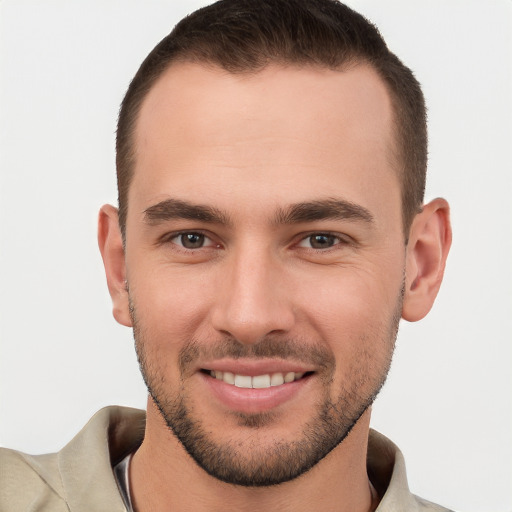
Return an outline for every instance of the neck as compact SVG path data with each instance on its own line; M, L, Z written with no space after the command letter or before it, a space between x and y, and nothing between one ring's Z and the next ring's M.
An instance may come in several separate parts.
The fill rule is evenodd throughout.
M369 410L362 416L346 439L312 469L294 480L275 486L254 488L238 486L222 482L209 475L195 463L165 424L154 404L150 401L148 405L146 432L143 443L132 459L130 470L130 485L134 509L138 512L154 510L191 511L198 512L227 509L247 512L264 510L268 512L307 511L320 508L327 512L367 512L376 508L377 498L366 473L366 460L370 414Z

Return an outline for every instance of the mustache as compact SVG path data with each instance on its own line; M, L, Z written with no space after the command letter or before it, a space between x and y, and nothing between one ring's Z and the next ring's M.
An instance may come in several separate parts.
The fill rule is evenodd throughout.
M192 340L184 344L179 353L178 360L181 376L184 377L193 372L199 360L213 360L226 358L237 359L258 359L271 358L288 360L334 371L335 365L335 356L328 346L318 343L314 343L303 340L285 338L270 335L253 344L245 344L229 336L216 341L201 342L197 340Z

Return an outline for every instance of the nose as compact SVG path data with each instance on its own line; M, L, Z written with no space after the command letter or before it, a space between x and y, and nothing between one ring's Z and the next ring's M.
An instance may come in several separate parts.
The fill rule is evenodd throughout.
M246 344L254 344L270 334L282 334L290 331L294 323L293 299L290 295L285 269L268 251L260 251L248 250L227 261L224 266L220 279L219 292L211 311L212 327L219 332L230 335L241 343Z

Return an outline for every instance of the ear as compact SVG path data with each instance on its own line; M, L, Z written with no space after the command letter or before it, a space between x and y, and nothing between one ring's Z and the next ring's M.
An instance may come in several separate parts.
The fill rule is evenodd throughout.
M128 292L126 282L126 271L124 250L123 243L118 221L118 212L116 208L110 205L105 205L100 209L98 223L98 242L105 269L108 287L113 303L113 315L117 322L128 327L132 326L129 310L129 305Z
M410 321L417 321L423 318L430 311L439 290L443 276L447 257L451 244L452 234L449 216L449 206L446 200L438 198L425 205L420 213L416 215L410 229L406 255L406 268L405 291L402 314L403 319Z

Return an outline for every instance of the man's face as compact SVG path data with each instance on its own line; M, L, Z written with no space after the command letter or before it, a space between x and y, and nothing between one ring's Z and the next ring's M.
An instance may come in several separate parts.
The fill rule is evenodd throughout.
M289 480L309 469L340 443L374 399L388 372L401 310L405 254L401 220L400 187L394 166L391 104L385 88L373 70L361 65L343 73L321 69L271 66L253 75L236 75L195 64L176 64L153 86L142 107L135 138L137 157L134 178L130 188L126 236L126 267L137 352L152 399L183 446L206 471L225 481L245 485L265 485Z

